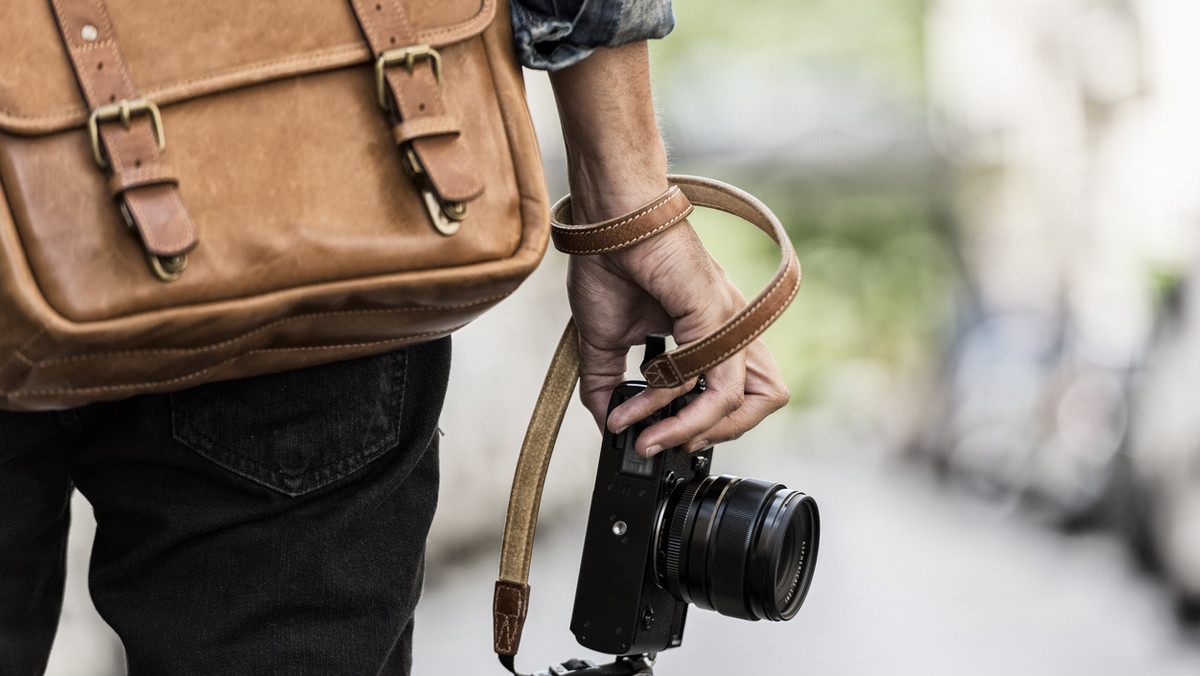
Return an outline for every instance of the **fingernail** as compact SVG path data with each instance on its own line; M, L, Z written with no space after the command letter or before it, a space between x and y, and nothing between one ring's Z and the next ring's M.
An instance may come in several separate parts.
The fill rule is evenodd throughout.
M709 441L704 440L693 443L689 449L689 453L693 453L704 450L711 445Z
M646 457L651 457L659 453L664 449L659 445L653 445L646 449Z

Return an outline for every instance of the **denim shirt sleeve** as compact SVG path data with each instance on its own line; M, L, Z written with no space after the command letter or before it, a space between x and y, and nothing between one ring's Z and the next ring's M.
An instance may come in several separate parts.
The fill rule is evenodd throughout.
M555 70L574 64L586 57L597 47L615 47L640 40L664 37L674 28L671 0L512 0L511 9L517 55L525 66L536 69Z

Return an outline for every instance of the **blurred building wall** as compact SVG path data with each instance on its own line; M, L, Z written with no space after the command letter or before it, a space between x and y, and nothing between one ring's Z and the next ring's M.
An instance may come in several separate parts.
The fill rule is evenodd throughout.
M1128 360L1146 341L1151 322L1155 274L1182 272L1195 257L1200 204L1200 137L1195 128L1200 98L1193 67L1200 62L1200 5L1172 0L937 0L929 6L927 53L933 130L956 167L957 211L979 301L991 311L1069 315L1084 347L1099 361Z

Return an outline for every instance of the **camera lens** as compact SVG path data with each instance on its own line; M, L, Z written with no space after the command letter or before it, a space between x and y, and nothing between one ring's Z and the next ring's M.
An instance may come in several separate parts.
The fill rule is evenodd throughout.
M819 514L813 498L778 484L760 480L722 475L689 482L677 490L664 511L659 550L661 584L680 600L733 617L751 620L789 620L798 612L812 580L819 538Z

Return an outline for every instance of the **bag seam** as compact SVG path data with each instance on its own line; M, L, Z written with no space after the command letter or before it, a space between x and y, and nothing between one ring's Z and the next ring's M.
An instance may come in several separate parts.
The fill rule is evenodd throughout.
M143 97L164 105L219 92L280 79L370 62L373 58L369 47L363 43L349 43L304 54L275 58L232 67L178 81L141 89ZM478 36L491 23L483 18L494 15L495 0L482 0L479 10L469 18L450 26L416 32L416 41L434 43L445 37L458 38L463 42ZM77 126L85 123L89 110L76 104L38 113L22 113L0 105L0 129L6 120L19 128L20 123L44 122L56 127L63 125ZM252 77L257 74L268 75L286 65L313 63L320 67L317 71L279 72L261 81L228 83L221 87L221 81ZM354 59L346 63L341 59L352 55ZM208 91L205 84L220 88ZM200 85L201 91L187 91ZM441 47L457 43L441 43Z
M154 386L154 387L171 386L196 378L243 358L258 354L327 351L359 347L373 347L391 344L401 344L420 341L446 335L466 326L468 322L446 329L410 335L399 338L333 345L280 348L259 348L236 355L211 366L171 379L79 388L62 388L5 392L6 396L13 398L32 398L48 396L95 394Z

